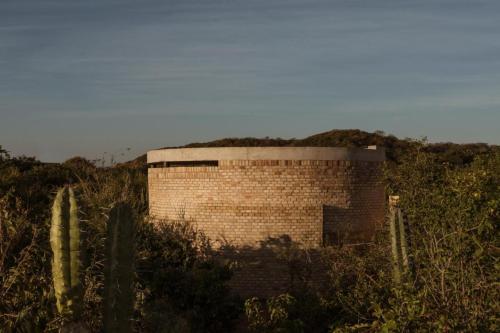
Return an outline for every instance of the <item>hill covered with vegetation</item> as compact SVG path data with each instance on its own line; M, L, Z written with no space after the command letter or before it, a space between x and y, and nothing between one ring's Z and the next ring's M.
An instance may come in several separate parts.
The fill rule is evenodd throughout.
M255 332L492 332L500 331L500 290L497 283L500 270L500 152L498 146L483 144L462 145L450 143L432 144L376 133L349 130L328 132L301 139L227 139L187 145L191 147L244 146L359 146L376 145L386 147L389 162L386 169L387 194L398 194L410 233L408 249L413 268L398 280L394 279L388 225L383 225L373 243L353 247L339 245L324 248L322 254L328 269L327 289L320 293L307 289L307 254L294 247L281 257L290 268L290 278L299 282L286 293L266 300L251 298L242 301L226 287L237 264L217 261L206 237L181 221L153 226L148 221L147 171L144 156L130 163L105 167L78 157L59 164L42 163L34 158L13 157L0 147L0 332L57 332L66 318L57 313L51 270L51 253L49 241L50 207L57 189L71 183L77 196L85 246L82 275L84 289L82 320L94 332L102 330L103 282L103 251L106 235L107 216L115 203L123 201L130 203L139 219L136 243L135 302L132 320L136 332L230 332L239 327Z
M176 147L164 147L167 148L190 148L213 147L263 147L267 146L276 147L291 146L304 147L308 146L335 147L365 147L370 145L374 145L385 148L388 161L397 163L408 152L419 146L423 151L438 154L441 161L456 165L469 164L475 157L500 150L499 146L481 143L458 144L449 142L445 143L430 143L422 144L425 140L418 141L408 138L400 139L393 135L388 135L381 131L371 133L355 129L349 129L345 130L333 130L317 134L302 139L260 138L255 138L251 137L243 138L225 138L207 142L203 142L191 143L184 146ZM137 164L146 163L146 155L142 155L135 160L128 163Z

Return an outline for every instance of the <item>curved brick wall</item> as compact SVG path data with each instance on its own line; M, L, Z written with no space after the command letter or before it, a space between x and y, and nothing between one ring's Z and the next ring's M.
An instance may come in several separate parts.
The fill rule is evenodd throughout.
M384 220L384 190L381 181L381 169L384 153L380 150L329 148L269 148L268 156L237 154L244 151L262 152L267 148L210 148L168 149L148 152L148 163L160 163L149 169L149 191L150 215L163 219L177 219L182 215L202 230L213 240L223 240L235 245L253 246L267 237L289 235L292 239L310 247L320 246L323 242L346 236L351 240L369 238L376 224ZM299 158L311 158L311 154L303 154L307 150L321 153L316 160L304 160ZM188 165L193 161L217 161L219 166L198 164ZM167 167L162 167L162 162L187 162ZM280 154L286 156L287 160L282 160ZM227 158L246 158L228 160Z
M252 148L211 148L167 149L148 152L149 171L148 175L150 215L159 219L177 220L182 216L211 238L241 248L258 249L267 238L284 236L308 248L316 248L326 243L342 240L353 242L369 240L375 228L384 218L384 187L382 183L382 163L386 157L382 149L369 149L274 147L256 147ZM248 287L249 281L263 279L269 270L261 268L254 269L252 274L240 277Z

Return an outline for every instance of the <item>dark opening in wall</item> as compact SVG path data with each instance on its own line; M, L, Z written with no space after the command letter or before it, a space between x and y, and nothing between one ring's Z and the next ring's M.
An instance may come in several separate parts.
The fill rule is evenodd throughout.
M324 232L323 237L323 246L342 245L342 240L339 234L339 232L335 231L331 231L329 232Z
M218 161L173 161L171 162L159 162L151 163L147 166L150 168L163 168L184 167L218 167Z

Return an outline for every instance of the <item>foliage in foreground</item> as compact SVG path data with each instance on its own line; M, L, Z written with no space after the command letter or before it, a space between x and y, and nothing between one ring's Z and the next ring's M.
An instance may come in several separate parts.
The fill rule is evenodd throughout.
M324 250L324 258L329 270L328 288L321 293L299 288L268 300L249 299L244 306L250 329L260 332L486 332L499 330L500 297L498 288L500 241L498 230L500 154L492 150L463 165L444 161L441 153L432 153L424 146L415 142L411 152L406 152L388 171L388 194L398 194L410 228L410 252L415 274L403 277L401 285L392 280L390 244L385 226L374 243L360 247L332 247ZM84 254L83 282L85 286L83 317L93 331L98 331L102 322L102 310L104 250L107 215L115 201L130 200L140 220L137 236L135 330L143 332L219 332L232 330L232 321L241 311L238 300L230 296L225 285L231 275L229 268L215 264L210 258L209 242L185 223L161 223L155 227L146 221L146 182L143 170L124 168L96 168L90 163L76 159L62 165L44 165L31 159L12 159L0 151L0 327L6 332L57 331L62 318L57 314L50 270L49 208L56 188L68 183L73 184L81 204L82 237L88 245Z
M245 304L246 315L254 332L491 332L499 330L500 291L498 287L500 242L498 229L500 197L500 156L498 152L485 157L478 158L468 166L458 168L442 163L436 155L418 150L405 158L388 174L390 187L387 192L398 194L410 228L411 260L415 274L404 276L401 285L392 279L391 252L387 225L381 232L373 244L360 247L332 247L325 250L324 257L329 266L328 292L314 293L294 290L264 302L256 299L249 299Z
M0 332L10 332L57 331L65 318L57 312L51 272L52 256L49 243L50 215L50 203L57 187L72 182L80 207L82 240L85 245L82 255L82 283L85 287L81 320L87 324L91 331L99 331L102 326L102 310L103 306L106 227L110 211L116 202L125 201L131 203L139 219L137 234L137 248L135 282L136 302L133 319L135 330L143 332L214 332L230 330L240 308L239 301L230 295L226 282L231 276L230 270L213 262L208 255L208 244L202 235L196 232L186 223L163 223L155 227L146 220L146 177L141 170L122 168L96 168L90 163L67 163L63 165L44 165L34 161L8 159L0 163L0 308ZM31 201L33 197L40 197L45 205Z

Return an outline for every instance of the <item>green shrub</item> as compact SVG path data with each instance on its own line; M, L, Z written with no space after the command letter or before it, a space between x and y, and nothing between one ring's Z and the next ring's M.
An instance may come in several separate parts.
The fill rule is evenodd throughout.
M54 305L54 297L50 269L51 255L48 243L49 231L48 224L39 223L35 224L30 221L26 210L17 199L13 208L10 203L12 199L8 193L0 198L0 332L30 332L37 328L50 326L50 322L55 318L57 312Z
M63 319L57 312L52 280L49 229L50 206L58 187L71 183L77 196L80 209L82 242L86 244L82 253L82 285L84 286L82 320L94 333L102 328L102 311L104 276L103 271L107 220L111 209L117 201L127 201L131 204L140 223L137 238L137 282L135 292L138 297L132 319L137 330L143 332L157 332L158 323L166 324L161 328L169 331L220 332L230 328L241 310L238 300L231 296L225 284L232 274L228 268L217 264L210 259L206 239L186 225L162 226L155 228L146 220L147 204L146 176L144 170L124 167L96 168L79 159L63 165L43 164L31 159L14 160L3 154L0 168L0 332L25 332L58 331Z
M251 298L246 300L245 305L245 310L249 323L249 327L252 331L257 332L275 333L282 332L304 332L304 324L301 319L292 317L291 313L297 306L297 300L289 294L282 294L268 299L265 305L257 298Z
M483 332L498 331L500 307L498 250L500 239L498 230L500 195L500 154L496 152L478 157L471 163L459 166L443 163L440 156L417 149L388 170L388 193L401 195L400 205L405 213L410 233L410 259L414 265L413 274L403 275L401 284L393 282L388 224L381 230L373 243L361 246L328 247L324 249L324 259L328 266L329 275L327 291L309 298L308 302L297 302L300 291L296 290L281 296L286 302L263 303L255 298L246 301L246 312L250 327L256 331L269 332L295 331L314 332L437 332L459 331L464 332ZM324 321L322 326L317 324L320 319ZM272 318L271 313L281 314Z
M444 331L486 332L499 330L500 292L498 287L499 261L500 154L497 149L480 146L465 148L443 145L446 155L436 147L414 142L398 149L388 169L388 194L398 194L410 228L410 254L414 267L414 276L404 276L400 285L392 281L390 245L386 225L373 243L360 247L333 247L325 249L324 256L329 272L326 291L319 293L309 290L301 283L287 294L272 298L266 302L254 299L248 300L245 307L251 329L263 332L426 332ZM118 201L130 201L138 220L134 325L138 332L223 332L232 330L234 321L243 310L240 301L231 295L226 285L231 276L230 267L218 265L212 258L208 240L186 223L160 223L154 226L147 220L147 196L146 175L143 168L132 168L125 165L99 169L87 161L77 158L62 165L41 163L31 158L12 158L0 148L0 332L21 332L58 331L62 319L57 313L50 269L49 220L51 203L58 187L71 183L79 200L82 231L81 237L87 246L82 254L82 279L84 287L82 319L93 332L102 328L102 311L104 248L106 224L111 207ZM293 273L304 274L304 267L299 264L294 251L282 253ZM338 142L333 132L331 142Z
M183 323L182 327L190 332L219 332L230 331L241 310L240 300L231 294L225 283L233 276L228 266L220 266L210 258L210 247L207 239L201 234L196 232L187 222L181 221L173 223L164 221L153 224L148 222L143 224L140 229L138 242L139 246L139 257L137 271L139 278L139 288L142 301L143 319L140 325L140 331L163 332L170 332L170 328L173 324Z
M392 301L393 306L386 312L396 321L400 330L409 331L418 329L431 330L474 331L498 331L498 319L500 294L497 283L499 270L498 259L499 238L498 228L500 197L500 153L495 152L486 157L479 157L466 167L454 168L447 164L439 163L436 154L417 152L414 156L404 159L401 164L391 175L391 190L401 195L401 206L405 212L412 232L413 254L416 271L415 279L407 282L407 286L396 293Z

